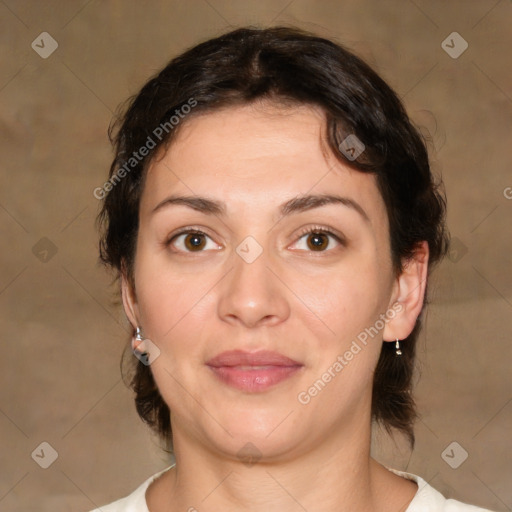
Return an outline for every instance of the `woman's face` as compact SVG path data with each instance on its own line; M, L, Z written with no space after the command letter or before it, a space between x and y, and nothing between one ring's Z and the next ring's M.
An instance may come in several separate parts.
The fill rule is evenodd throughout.
M382 321L393 316L390 312L397 295L397 282L392 267L386 209L374 176L353 170L336 160L326 148L323 114L313 107L280 107L270 104L234 107L188 119L165 155L151 164L142 196L134 275L136 293L125 293L125 307L133 323L142 327L144 336L161 350L151 367L159 390L172 412L172 426L176 443L187 441L201 444L234 457L248 441L267 457L300 454L331 435L368 435L372 382L383 339ZM273 351L295 362L267 356L251 359L246 354ZM242 351L218 361L214 370L212 359L228 351ZM321 196L335 196L342 199L319 202Z

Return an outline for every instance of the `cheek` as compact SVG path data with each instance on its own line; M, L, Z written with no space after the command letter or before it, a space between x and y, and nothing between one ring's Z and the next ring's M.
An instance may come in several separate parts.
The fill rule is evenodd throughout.
M208 292L215 285L215 279L198 272L191 274L184 274L168 271L164 265L145 265L145 270L140 272L137 293L142 322L148 337L153 336L156 341L164 342L169 339L176 339L176 334L186 329L189 338L194 336L194 329L201 325L197 320L204 312L209 300Z
M300 308L304 311L303 319L308 321L310 328L315 332L317 340L326 349L334 344L338 346L345 344L365 328L373 324L387 304L386 272L384 268L379 268L377 258L368 257L369 252L364 258L359 254L345 260L343 264L324 273L317 274L309 277L303 273L294 273L292 288L300 301L294 300L298 308L302 302L305 307Z

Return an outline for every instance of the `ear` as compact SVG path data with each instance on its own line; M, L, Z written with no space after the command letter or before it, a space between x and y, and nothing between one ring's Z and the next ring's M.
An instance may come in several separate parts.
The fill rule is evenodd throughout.
M124 272L121 275L121 289L123 305L125 313L133 327L135 329L139 324L138 320L139 316L139 312L136 297L135 291L129 281Z
M412 258L406 261L402 273L397 277L393 286L393 290L388 310L393 309L396 313L394 317L389 319L385 326L383 333L383 341L392 341L405 339L413 331L417 318L421 312L424 301L424 297L426 288L429 253L428 243L424 240L417 247Z

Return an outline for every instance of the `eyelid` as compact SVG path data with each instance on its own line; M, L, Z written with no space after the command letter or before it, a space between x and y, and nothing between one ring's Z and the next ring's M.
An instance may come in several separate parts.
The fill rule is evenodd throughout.
M164 246L167 247L171 246L174 240L180 236L186 234L198 234L203 235L209 238L217 245L219 245L213 238L206 228L191 225L180 228L176 231L167 236L164 242ZM175 251L181 253L194 254L196 251L184 251L178 249ZM197 255L198 254L206 251L197 251Z
M307 234L318 233L322 233L334 238L342 247L347 245L346 237L339 231L327 226L317 225L313 225L301 229L297 235L295 235L296 240L294 244L296 243ZM308 251L313 252L323 253L328 252L333 249L331 249L324 251Z
M185 226L177 230L166 237L165 245L169 244L173 239L182 234L195 233L203 234L212 238L212 237L205 228L192 225L188 226Z

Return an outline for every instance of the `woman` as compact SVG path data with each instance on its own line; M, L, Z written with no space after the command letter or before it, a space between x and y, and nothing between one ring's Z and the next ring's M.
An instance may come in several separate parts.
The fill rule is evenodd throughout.
M394 92L363 62L337 44L301 31L282 27L262 30L239 29L199 45L172 60L131 102L121 121L115 139L116 154L107 183L95 192L105 200L99 218L102 227L101 258L120 278L123 305L133 328L134 373L131 380L138 412L173 452L177 463L147 480L128 497L100 509L104 512L125 511L165 512L235 510L278 511L468 511L481 509L445 498L418 476L386 468L369 456L372 421L405 434L414 446L413 424L416 414L410 386L428 274L446 252L445 202L430 172L425 146Z

